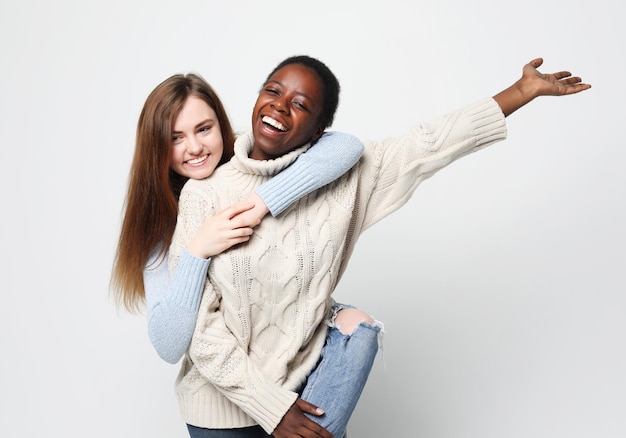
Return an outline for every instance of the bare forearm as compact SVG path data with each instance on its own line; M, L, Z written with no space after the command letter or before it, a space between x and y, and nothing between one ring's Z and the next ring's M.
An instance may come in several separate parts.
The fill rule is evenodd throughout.
M521 79L506 89L500 92L493 97L500 107L505 117L509 116L511 114L534 99L537 95L533 95L531 91L527 89L524 89Z

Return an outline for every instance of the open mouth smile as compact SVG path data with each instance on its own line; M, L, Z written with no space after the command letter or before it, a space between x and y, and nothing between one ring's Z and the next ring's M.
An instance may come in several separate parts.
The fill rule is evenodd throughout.
M194 166L198 166L203 164L208 158L208 154L200 157L188 160L185 162L187 165Z
M268 116L263 116L262 118L262 122L267 126L281 132L286 132L287 128L280 122L273 118Z

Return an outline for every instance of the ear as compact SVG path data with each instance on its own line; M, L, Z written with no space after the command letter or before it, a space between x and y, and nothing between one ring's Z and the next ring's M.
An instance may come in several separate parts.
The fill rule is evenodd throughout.
M324 133L325 129L325 128L320 126L317 129L313 134L311 139L311 143L313 144L319 140Z

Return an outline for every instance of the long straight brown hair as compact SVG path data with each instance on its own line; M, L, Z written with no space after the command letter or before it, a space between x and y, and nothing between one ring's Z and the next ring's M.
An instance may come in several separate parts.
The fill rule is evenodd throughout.
M129 175L129 182L123 210L123 219L111 277L111 285L117 304L122 305L130 312L137 312L145 299L143 273L151 253L158 248L158 260L162 261L171 243L176 223L180 191L188 178L171 171L172 128L188 97L192 96L202 99L215 111L221 130L224 147L220 165L232 158L235 136L223 105L217 94L201 76L190 73L173 75L158 85L149 95L142 109L137 126L135 151Z

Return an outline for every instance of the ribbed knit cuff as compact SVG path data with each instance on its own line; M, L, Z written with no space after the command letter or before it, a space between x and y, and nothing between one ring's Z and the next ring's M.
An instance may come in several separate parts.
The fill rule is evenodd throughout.
M255 191L263 200L273 216L276 216L281 213L294 202L306 194L316 189L318 184L318 178L309 170L313 167L310 163L306 165L301 165L296 168L292 165L284 170L277 176L269 180L255 190Z
M255 392L252 398L246 398L245 411L258 422L261 427L269 434L271 434L298 397L297 393L287 390L277 385L264 382L258 382L255 386Z
M467 107L468 120L471 124L476 140L475 146L474 150L482 148L494 142L502 140L507 137L507 132L504 114L499 106L494 99L490 97L481 100Z
M210 259L199 258L191 255L185 247L182 252L172 280L171 294L167 298L170 302L175 304L180 307L189 309L194 311L198 309L207 277L207 273L210 263Z
M181 412L185 421L189 424L205 428L226 429L247 427L258 424L269 434L273 432L291 406L295 403L299 394L276 386L276 390L266 391L266 387L256 389L255 396L265 394L252 400L248 397L237 398L237 394L230 394L232 400L217 391L209 385L200 390L196 390L188 392L182 384L177 386L177 395Z

